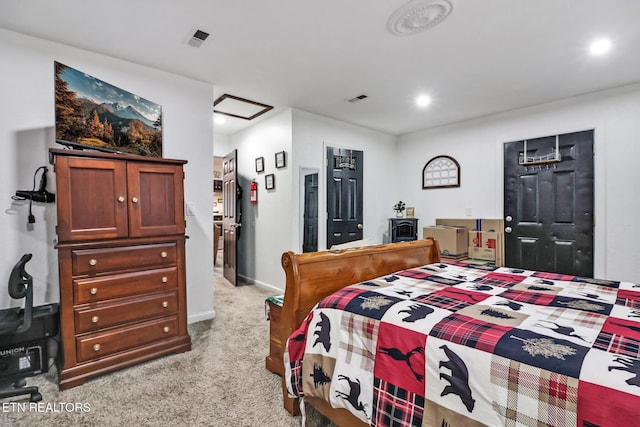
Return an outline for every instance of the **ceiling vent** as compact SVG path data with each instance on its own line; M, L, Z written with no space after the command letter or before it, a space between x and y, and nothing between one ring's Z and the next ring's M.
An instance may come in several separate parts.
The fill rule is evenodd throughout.
M353 103L361 101L369 97L367 96L369 95L363 94L357 96L347 100L348 102Z
M395 12L389 19L387 25L389 31L394 34L399 35L410 35L424 31L437 25L445 19L451 12L453 5L450 0L411 0Z
M210 34L204 31L197 29L190 39L187 44L194 47L200 47L204 41L208 38Z

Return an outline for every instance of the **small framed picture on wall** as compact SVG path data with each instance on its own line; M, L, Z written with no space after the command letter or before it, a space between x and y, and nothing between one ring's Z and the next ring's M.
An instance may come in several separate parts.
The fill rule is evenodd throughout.
M255 159L255 168L257 173L264 172L264 157L259 157Z
M275 189L275 175L273 174L267 174L269 175L265 175L265 187L267 190L271 190Z
M286 166L286 162L285 151L282 151L275 154L275 164L276 168L283 168Z

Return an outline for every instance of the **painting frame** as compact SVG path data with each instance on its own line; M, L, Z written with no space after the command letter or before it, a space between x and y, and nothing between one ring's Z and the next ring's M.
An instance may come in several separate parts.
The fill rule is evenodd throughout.
M264 172L265 168L264 167L264 157L257 157L255 160L255 167L256 173L259 173Z
M275 175L273 174L269 174L265 175L265 189L268 190L274 190L275 188Z
M107 152L155 157L162 157L163 148L162 121L162 106L141 96L120 88L98 78L54 60L55 118L55 138L57 143L76 149L88 149Z
M281 151L276 153L275 154L275 167L279 169L279 168L283 168L286 167L286 155L285 151Z

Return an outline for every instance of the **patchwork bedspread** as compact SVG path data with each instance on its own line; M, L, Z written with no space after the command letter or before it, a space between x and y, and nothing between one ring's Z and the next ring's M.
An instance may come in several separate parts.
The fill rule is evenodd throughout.
M621 426L640 425L640 285L499 267L459 263L455 264L433 264L404 271L348 287L322 300L288 341L285 358L287 388L291 397L314 396L329 401L332 406L345 408L369 425L418 426Z

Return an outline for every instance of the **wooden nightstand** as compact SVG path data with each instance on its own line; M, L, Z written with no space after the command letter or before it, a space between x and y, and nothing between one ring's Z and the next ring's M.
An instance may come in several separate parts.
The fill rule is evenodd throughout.
M282 304L284 295L268 297L265 302L265 307L267 319L270 323L270 349L269 354L266 358L265 363L267 369L271 372L282 376L284 372L284 368L283 355L287 337L280 337L278 332L282 329L280 325L282 309Z

